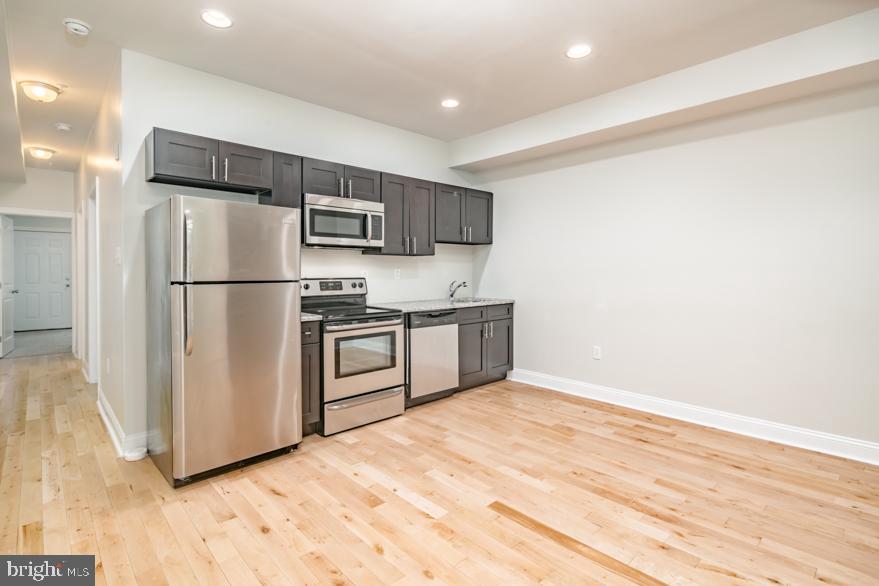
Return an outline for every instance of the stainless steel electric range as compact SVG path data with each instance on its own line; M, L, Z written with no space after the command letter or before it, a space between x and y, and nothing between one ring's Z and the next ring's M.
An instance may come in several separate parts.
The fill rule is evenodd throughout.
M344 278L340 279L301 279L302 312L321 314L323 367L322 386L322 416L319 430L322 435L329 435L403 413L405 407L404 366L405 356L403 314L398 310L366 305L367 286L365 278Z

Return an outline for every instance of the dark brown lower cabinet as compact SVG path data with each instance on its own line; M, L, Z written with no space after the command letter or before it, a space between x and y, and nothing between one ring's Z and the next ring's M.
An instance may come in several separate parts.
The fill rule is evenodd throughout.
M459 326L459 390L484 384L505 378L507 373L513 366L513 329L512 306L492 307L494 314L500 314L500 307L508 308L509 318L471 323L464 323ZM473 308L458 310L459 322L471 320L476 313ZM483 311L481 315L488 315L489 311Z
M301 357L302 365L302 414L303 434L313 433L309 426L318 423L320 419L320 385L321 377L320 334L315 335L311 332L306 333L307 329L320 330L319 322L306 322L302 327L303 333L302 340L303 340ZM317 341L313 343L306 343L313 339Z

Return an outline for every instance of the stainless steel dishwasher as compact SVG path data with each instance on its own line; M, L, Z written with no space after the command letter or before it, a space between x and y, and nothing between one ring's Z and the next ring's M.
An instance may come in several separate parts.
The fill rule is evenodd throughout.
M457 313L454 309L441 311L410 313L406 318L407 350L407 366L406 371L407 393L407 407L438 399L453 394L457 388L459 378Z

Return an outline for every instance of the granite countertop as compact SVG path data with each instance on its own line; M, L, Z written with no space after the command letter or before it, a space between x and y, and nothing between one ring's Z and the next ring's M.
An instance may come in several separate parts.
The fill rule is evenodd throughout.
M398 302L384 302L370 303L370 305L400 310L406 313L422 311L435 311L492 305L512 304L516 302L511 299L485 298L469 298L464 297L456 298L456 302L451 302L448 298L442 299L425 300Z
M323 319L320 315L303 312L301 314L301 322L319 321Z

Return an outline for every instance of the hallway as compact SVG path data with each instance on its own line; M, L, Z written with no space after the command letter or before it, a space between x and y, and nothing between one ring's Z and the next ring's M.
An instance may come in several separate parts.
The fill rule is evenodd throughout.
M67 353L72 352L72 329L65 329L28 331L16 332L15 337L15 349L3 358L7 359Z

